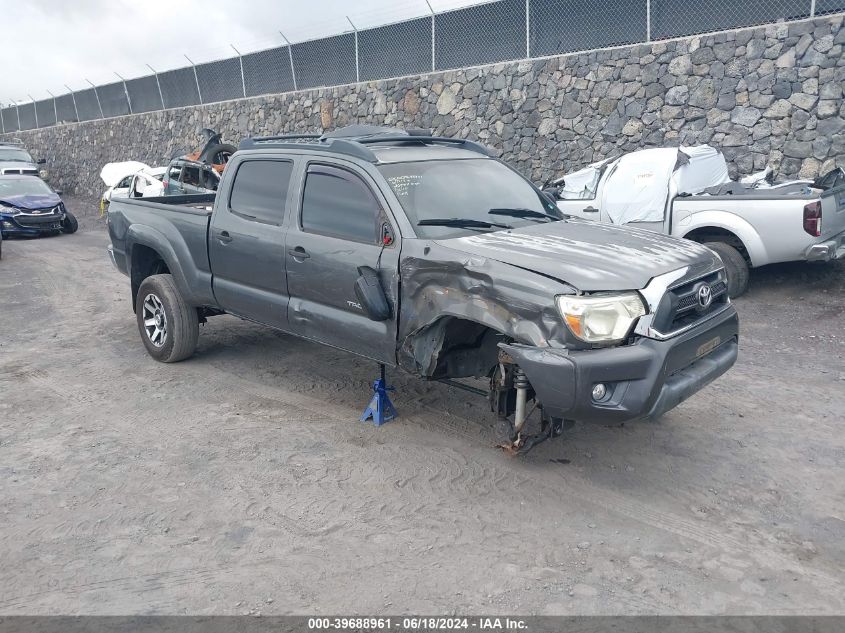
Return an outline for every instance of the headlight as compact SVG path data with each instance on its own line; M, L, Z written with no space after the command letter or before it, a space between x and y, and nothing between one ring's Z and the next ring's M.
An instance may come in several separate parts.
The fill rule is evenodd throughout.
M563 295L556 297L558 308L568 328L578 339L591 343L612 343L624 340L638 318L646 314L647 310L639 294L634 292L611 295L575 296Z
M21 210L17 208L13 207L0 206L0 213L15 216L20 214Z

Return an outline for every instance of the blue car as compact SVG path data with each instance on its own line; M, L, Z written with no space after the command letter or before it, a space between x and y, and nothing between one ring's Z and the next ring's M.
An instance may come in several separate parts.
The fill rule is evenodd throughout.
M39 178L27 175L0 175L0 233L4 239L11 236L35 236L60 233L74 233L78 227L77 219L66 209L61 197Z

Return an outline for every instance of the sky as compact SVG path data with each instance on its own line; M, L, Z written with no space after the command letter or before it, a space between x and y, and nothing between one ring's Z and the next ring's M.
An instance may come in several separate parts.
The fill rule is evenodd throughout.
M352 30L346 15L360 29L429 14L426 0L38 0L0 0L0 8L3 56L0 60L0 104L49 98L49 91L57 95L67 92L65 84L76 90L88 87L87 79L98 85L117 81L117 73L127 79L150 74L147 64L160 71L187 65L184 55L199 63L234 55L233 44L242 54L284 44L280 31L293 42ZM427 0L436 13L486 0Z

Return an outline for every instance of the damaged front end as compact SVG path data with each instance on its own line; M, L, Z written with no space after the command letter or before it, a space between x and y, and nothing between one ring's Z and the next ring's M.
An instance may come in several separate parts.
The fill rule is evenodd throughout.
M551 417L536 400L534 392L521 368L500 348L518 341L544 348L563 346L560 316L550 297L573 290L565 284L544 276L526 275L524 270L489 258L470 255L429 242L424 244L424 257L404 257L401 266L401 297L402 313L398 361L402 368L425 379L443 381L459 388L465 388L454 379L475 378L489 381L488 397L492 411L498 415L497 437L500 446L511 454L524 453L544 440L560 435L564 427L564 419Z

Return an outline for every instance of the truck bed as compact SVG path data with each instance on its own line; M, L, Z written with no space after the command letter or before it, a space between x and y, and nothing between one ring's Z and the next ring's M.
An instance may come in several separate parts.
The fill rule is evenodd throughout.
M126 199L117 199L111 202L108 211L108 223L112 244L110 251L116 266L125 273L132 269L130 259L145 256L139 246L154 249L167 263L170 271L187 294L186 299L196 305L213 304L212 276L208 252L208 231L215 194L196 194L192 195ZM126 244L135 244L131 250ZM164 247L169 252L160 252Z
M839 242L845 229L845 186L823 190L800 183L792 183L779 187L752 189L736 182L713 189L721 190L718 195L678 196L672 203L672 234L684 237L691 227L708 223L698 219L709 215L713 216L712 226L721 226L736 233L744 244L753 266L808 259L810 251L815 245L832 240ZM805 206L820 203L822 207L821 236L815 237L806 232L803 225ZM726 212L733 218L719 223L713 214ZM724 193L725 188L735 188L734 193Z
M171 211L184 211L190 213L194 213L198 211L205 215L211 214L216 196L216 194L187 194L185 195L159 196L155 197L118 199L120 203L139 204L148 208L154 208Z

